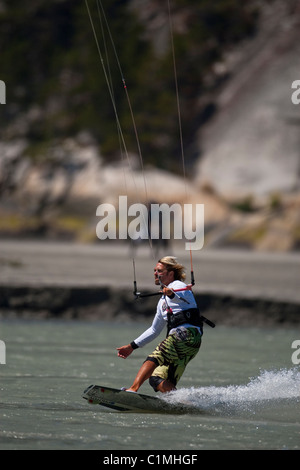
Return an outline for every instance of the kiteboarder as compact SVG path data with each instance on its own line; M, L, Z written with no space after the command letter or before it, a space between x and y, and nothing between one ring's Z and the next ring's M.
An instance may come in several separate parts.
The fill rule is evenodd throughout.
M167 336L146 359L138 372L132 385L125 390L132 392L137 392L143 383L148 379L154 390L164 393L176 390L176 386L190 360L196 356L200 348L203 331L203 323L193 293L184 282L185 276L185 269L174 256L165 256L158 261L154 269L154 278L155 284L160 286L162 295L157 305L156 313L151 326L137 338L129 344L117 348L118 356L125 359L136 349L144 346L157 337L167 324Z

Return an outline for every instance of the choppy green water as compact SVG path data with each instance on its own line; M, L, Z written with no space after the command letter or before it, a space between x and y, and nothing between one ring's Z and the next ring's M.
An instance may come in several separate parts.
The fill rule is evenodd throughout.
M155 347L154 342L142 349L137 349L126 361L117 357L115 348L130 341L145 329L146 323L122 323L2 320L0 338L6 343L6 365L0 365L1 384L0 389L0 449L124 450L182 450L191 451L223 449L300 449L300 367L292 362L292 342L300 337L300 332L287 329L218 327L213 330L206 328L202 346L199 354L189 365L177 391L167 399L174 401L188 400L199 408L199 413L186 415L126 414L104 411L95 405L90 405L80 397L84 389L93 383L116 387L129 386L146 355ZM139 391L153 395L152 389L146 382Z

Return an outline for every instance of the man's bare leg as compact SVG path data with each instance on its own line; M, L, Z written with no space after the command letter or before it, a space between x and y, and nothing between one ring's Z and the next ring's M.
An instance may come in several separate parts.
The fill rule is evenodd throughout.
M167 380L163 380L157 387L157 390L161 392L162 393L166 393L170 392L174 390L176 390L176 388L174 384Z
M143 383L148 379L149 379L157 365L152 361L146 360L142 365L139 371L138 372L136 377L131 387L126 390L131 391L137 392Z

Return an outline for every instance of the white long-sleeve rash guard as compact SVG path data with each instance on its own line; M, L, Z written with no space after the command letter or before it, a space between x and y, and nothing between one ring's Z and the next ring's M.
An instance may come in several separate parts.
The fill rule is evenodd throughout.
M133 342L139 347L143 347L157 337L161 332L165 326L167 322L167 307L171 308L173 314L176 315L176 313L193 308L198 308L193 294L191 290L178 291L178 295L187 301L186 303L175 295L172 299L166 296L166 300L163 295L160 299L157 305L156 313L151 326L146 330L137 338ZM186 284L181 281L176 280L169 284L168 287L175 290L185 288ZM183 326L187 327L192 325L186 322Z

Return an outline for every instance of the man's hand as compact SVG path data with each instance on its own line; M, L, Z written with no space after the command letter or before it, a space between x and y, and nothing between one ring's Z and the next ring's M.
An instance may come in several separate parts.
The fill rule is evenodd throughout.
M163 294L171 298L173 298L175 294L174 293L172 290L167 287L164 287L162 290Z
M118 357L124 358L125 359L132 353L133 349L131 345L129 344L118 348L116 348L118 352Z

